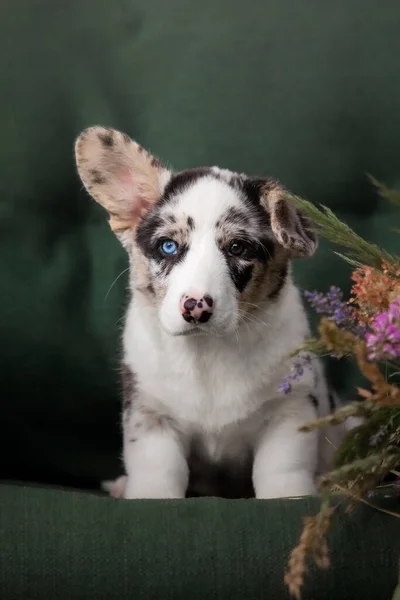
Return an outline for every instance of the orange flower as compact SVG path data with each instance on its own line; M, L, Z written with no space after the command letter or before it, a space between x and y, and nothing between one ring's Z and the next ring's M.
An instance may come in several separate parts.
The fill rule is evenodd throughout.
M357 269L353 272L351 277L354 283L351 291L352 297L349 302L353 304L355 316L361 325L369 325L377 313L387 311L390 303L396 298L400 296L400 270L390 265L382 264L383 272L377 270L368 266L364 266Z

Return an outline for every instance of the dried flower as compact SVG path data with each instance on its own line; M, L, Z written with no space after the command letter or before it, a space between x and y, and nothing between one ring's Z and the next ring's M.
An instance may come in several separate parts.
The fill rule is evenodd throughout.
M354 313L361 325L369 325L377 313L388 310L389 304L396 298L400 296L400 270L390 265L384 264L382 266L383 272L368 266L364 266L352 272L352 278L354 284L351 291L352 297L350 303L354 304Z
M328 548L325 536L330 525L332 514L336 508L323 505L320 512L316 517L304 517L304 528L301 534L298 545L291 552L288 564L288 569L283 580L289 589L290 594L298 600L301 598L300 590L303 584L304 576L307 571L306 563L307 557L311 554L316 565L320 568L328 568L330 564Z
M377 407L374 403L367 400L368 401L359 401L350 403L340 407L330 414L324 417L321 417L316 420L307 423L298 430L302 432L308 432L320 428L324 428L329 426L343 424L348 418L357 417L370 417L372 413L376 411Z
M372 454L360 459L356 459L349 463L344 464L338 468L320 477L318 484L321 492L329 492L335 487L350 488L355 495L362 496L369 489L373 488L390 470L398 466L400 459L400 451L397 449L387 448L383 452Z
M334 322L325 317L320 320L319 331L320 337L329 351L334 352L336 356L341 357L348 355L354 354L356 346L360 343L360 339L353 333L339 328Z
M291 372L284 378L283 382L279 388L279 391L287 394L291 392L292 388L292 382L299 380L303 376L305 367L311 369L311 356L308 354L300 354L292 361Z
M376 363L368 362L367 352L367 348L363 343L358 343L355 348L355 352L359 369L364 376L371 382L374 392L367 390L358 389L361 396L369 400L373 401L383 406L400 406L400 389L397 385L388 383Z
M389 309L375 317L372 323L372 333L367 333L365 337L369 351L368 358L371 360L390 360L400 357L400 298L398 298L389 305Z
M380 444L384 439L386 435L388 428L388 424L385 424L380 427L374 434L370 436L369 440L369 444L372 446L376 446Z

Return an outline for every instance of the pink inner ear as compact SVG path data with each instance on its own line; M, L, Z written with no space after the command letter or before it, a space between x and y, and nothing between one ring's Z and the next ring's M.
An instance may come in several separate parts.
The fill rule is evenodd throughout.
M139 218L142 212L150 207L150 203L141 191L140 181L136 180L131 170L127 168L125 168L118 171L116 175L121 188L121 199L129 204L126 207L129 217L133 220Z

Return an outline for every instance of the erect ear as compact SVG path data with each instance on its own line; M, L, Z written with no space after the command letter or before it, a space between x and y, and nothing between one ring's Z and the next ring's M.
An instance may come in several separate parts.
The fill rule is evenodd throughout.
M134 227L142 215L155 203L160 199L164 188L171 175L169 171L161 165L158 160L147 152L127 135L115 130L96 126L84 130L77 139L75 145L75 158L80 177L85 187L93 198L98 202L109 212L111 228L117 233Z
M313 255L317 248L318 244L317 236L311 231L309 220L297 209L290 202L285 195L285 191L282 187L275 183L267 182L263 187L261 193L261 203L270 216L271 225L272 231L279 244L287 250L292 258L305 257L309 257Z

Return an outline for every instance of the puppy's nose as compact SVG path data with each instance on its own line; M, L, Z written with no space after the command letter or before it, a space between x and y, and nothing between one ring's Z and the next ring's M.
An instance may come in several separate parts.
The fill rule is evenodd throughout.
M190 292L182 297L180 303L181 312L184 319L189 323L197 324L198 323L205 323L209 321L212 315L214 306L214 301L210 295L202 295L194 292Z

